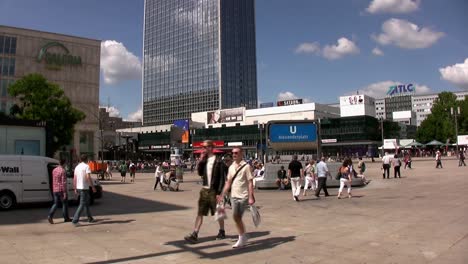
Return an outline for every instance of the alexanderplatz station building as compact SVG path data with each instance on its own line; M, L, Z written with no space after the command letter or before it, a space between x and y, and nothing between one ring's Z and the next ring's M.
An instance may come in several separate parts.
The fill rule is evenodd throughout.
M8 114L11 106L15 103L15 98L9 96L7 89L10 84L28 74L37 73L45 77L48 81L59 85L70 100L73 106L86 114L86 118L75 126L73 141L58 153L62 158L66 156L75 158L82 153L87 154L91 157L97 158L99 143L98 135L99 131L98 120L100 68L100 49L101 41L97 40L34 30L4 26L0 25L0 112ZM0 154L19 154L44 155L46 143L53 135L48 135L39 129L34 130L29 127L24 127L20 129L13 125L0 123L0 138L7 137L6 143L0 143Z
M180 148L186 158L201 152L203 140L209 139L214 141L218 154L229 152L234 146L242 146L248 157L259 157L260 153L267 155L268 159L276 155L289 155L295 153L310 155L319 154L317 148L305 149L291 149L278 151L271 147L269 127L275 122L296 124L297 122L312 123L316 125L317 139L322 154L331 156L342 155L378 155L378 147L382 145L382 137L380 127L380 122L375 116L375 103L373 98L363 95L351 97L341 97L339 105L329 105L314 103L304 103L299 99L277 102L278 106L254 109L238 108L192 113L190 120L176 120L174 124L162 126L150 126L132 129L133 133L138 132L138 153L160 159L168 159L174 147ZM118 130L123 133L131 131L127 129Z

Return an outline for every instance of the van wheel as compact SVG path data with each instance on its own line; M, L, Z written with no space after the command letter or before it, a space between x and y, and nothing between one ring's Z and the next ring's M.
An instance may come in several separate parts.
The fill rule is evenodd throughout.
M0 209L2 210L6 210L10 209L14 207L16 203L16 200L14 194L10 192L3 192L1 193L0 194Z

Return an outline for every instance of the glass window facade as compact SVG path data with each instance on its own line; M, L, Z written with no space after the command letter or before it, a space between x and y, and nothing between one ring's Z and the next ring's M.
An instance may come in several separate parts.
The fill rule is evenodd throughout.
M386 119L388 120L392 120L393 116L393 112L402 111L411 111L412 109L412 102L411 95L406 95L404 96L399 96L389 97L385 98L385 111Z
M17 38L15 37L0 35L0 112L9 113L9 109L10 109L14 102L13 98L8 96L8 86L14 82L15 71L16 67L16 60L15 56L16 54Z
M244 106L248 108L255 108L257 104L254 11L254 1L248 0L229 0L225 1L211 0L185 1L161 0L145 0L145 10L143 56L143 117L144 125L155 125L168 124L179 119L190 119L191 112L199 112L231 107Z

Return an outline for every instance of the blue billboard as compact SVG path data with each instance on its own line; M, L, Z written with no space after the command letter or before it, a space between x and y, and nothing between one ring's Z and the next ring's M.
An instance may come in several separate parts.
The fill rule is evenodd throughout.
M279 143L302 142L317 142L317 129L315 124L311 123L294 123L286 124L271 124L269 128L269 138L271 143Z

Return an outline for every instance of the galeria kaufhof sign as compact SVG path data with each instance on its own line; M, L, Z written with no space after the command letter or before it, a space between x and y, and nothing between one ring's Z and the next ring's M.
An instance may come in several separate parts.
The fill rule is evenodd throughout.
M387 96L404 95L409 94L413 94L416 92L416 88L412 83L405 85L404 84L400 85L396 85L390 86L387 92Z
M81 57L70 54L69 50L61 43L57 42L49 42L43 46L40 50L37 58L37 62L45 61L47 67L53 69L60 70L62 66L70 65L73 66L81 66L82 62ZM48 51L53 49L55 52Z

